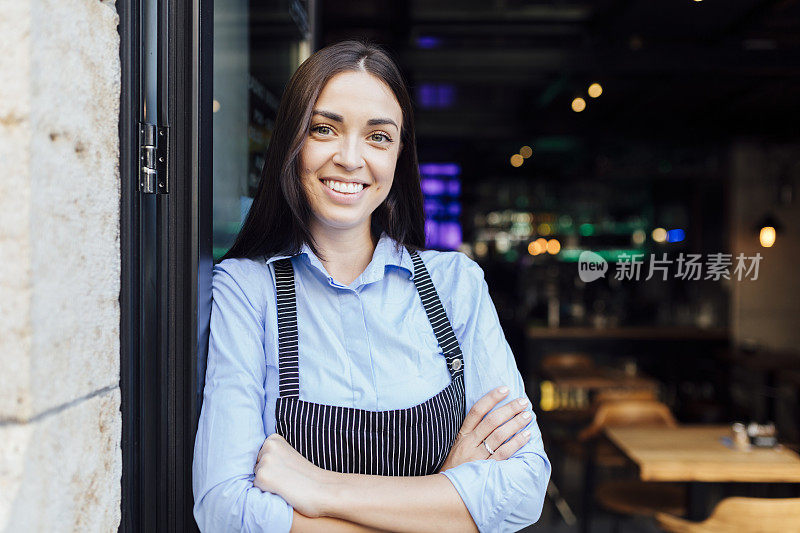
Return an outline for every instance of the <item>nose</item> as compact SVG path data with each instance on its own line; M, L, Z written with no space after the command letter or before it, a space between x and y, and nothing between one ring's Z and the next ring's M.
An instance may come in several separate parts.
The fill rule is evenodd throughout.
M361 151L360 143L358 138L343 138L339 145L338 149L333 156L333 163L342 167L348 171L353 171L363 166L363 161Z

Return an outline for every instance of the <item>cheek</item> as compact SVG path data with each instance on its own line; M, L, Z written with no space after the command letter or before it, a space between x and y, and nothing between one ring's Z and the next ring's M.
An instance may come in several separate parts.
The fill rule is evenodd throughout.
M299 154L299 160L303 174L315 171L321 167L329 157L329 155L318 143L306 142Z
M391 188L396 168L397 159L393 158L378 163L375 167L375 174L378 187L387 191Z

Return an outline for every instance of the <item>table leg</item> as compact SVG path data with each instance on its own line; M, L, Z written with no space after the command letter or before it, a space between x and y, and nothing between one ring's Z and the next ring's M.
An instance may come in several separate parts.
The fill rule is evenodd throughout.
M687 518L693 521L699 521L704 520L707 516L707 507L709 491L708 484L700 482L689 482L687 493Z

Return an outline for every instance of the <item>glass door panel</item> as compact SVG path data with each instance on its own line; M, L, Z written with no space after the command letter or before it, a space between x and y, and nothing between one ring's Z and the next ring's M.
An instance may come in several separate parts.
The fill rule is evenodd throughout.
M312 1L286 1L214 0L213 98L213 253L215 262L230 248L249 208L259 180L265 152L271 138L280 97L289 78L299 65L310 55L312 35L309 13L313 11Z

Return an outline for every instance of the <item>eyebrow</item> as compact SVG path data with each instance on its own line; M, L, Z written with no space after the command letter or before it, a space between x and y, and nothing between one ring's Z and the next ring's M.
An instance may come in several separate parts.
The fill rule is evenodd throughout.
M312 115L320 115L325 117L331 120L336 122L343 123L344 121L343 117L336 113L324 110L320 110L314 109L312 111ZM378 125L385 125L390 124L395 126L399 131L399 128L393 120L389 118L372 118L367 121L367 125L371 126Z

